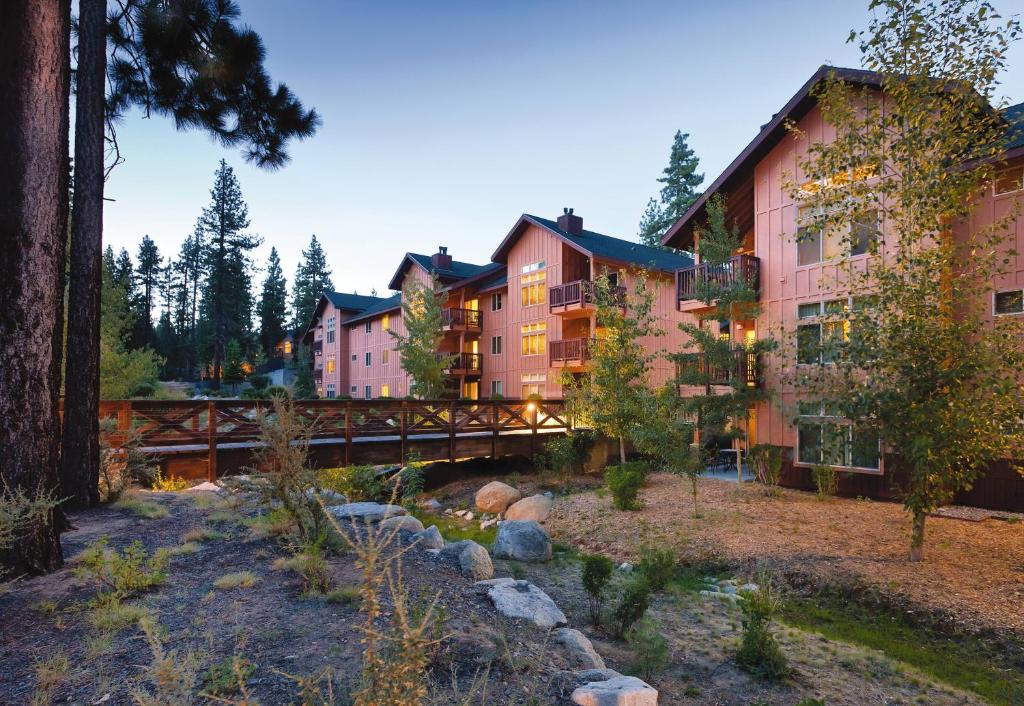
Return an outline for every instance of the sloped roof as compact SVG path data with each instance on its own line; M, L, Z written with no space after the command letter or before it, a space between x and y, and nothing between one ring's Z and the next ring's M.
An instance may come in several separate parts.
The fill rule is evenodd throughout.
M352 294L329 291L325 291L323 294L334 306L345 311L360 312L378 302L384 298L375 296Z
M341 325L346 326L352 325L401 308L401 294L397 293L393 295L385 298L377 298L379 300L355 316L341 322Z
M481 265L453 260L451 266L446 268L438 268L433 266L430 255L425 255L417 253L406 253L400 265L389 283L389 289L396 290L401 288L403 278L409 267L414 263L429 273L436 274L443 283L447 284L453 281L469 278L481 273L486 268L490 267L492 263Z
M1024 147L1024 102L1010 106L1004 111L1004 117L1009 124L1007 149L1009 150Z
M555 221L529 214L523 214L492 256L493 260L501 262L506 261L509 250L529 223L547 230L581 252L589 256L613 261L621 264L639 266L666 272L670 272L693 265L693 258L685 254L647 246L639 243L583 229L578 235L561 229Z
M507 270L503 265L501 271L491 276L487 277L477 284L477 291L486 291L498 289L507 286Z

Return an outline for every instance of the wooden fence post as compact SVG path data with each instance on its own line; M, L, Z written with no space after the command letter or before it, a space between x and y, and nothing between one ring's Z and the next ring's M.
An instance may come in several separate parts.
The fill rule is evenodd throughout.
M491 455L492 459L497 459L497 446L499 433L498 429L499 425L499 421L498 402L491 402L490 405L491 409L490 420L492 432L491 439Z
M351 460L350 451L352 442L351 419L351 403L346 401L344 422L345 426L344 431L345 437L344 460L344 464L346 467L351 465Z
M449 462L453 464L455 463L455 420L456 406L457 402L452 401L449 405Z
M538 431L537 427L538 409L537 403L531 402L528 405L528 409L532 408L531 417L531 455L535 456L537 452L537 435Z
M214 482L217 478L217 407L215 401L209 400L207 406L207 411L208 415L207 424L208 446L208 482Z
M407 401L401 401L400 416L400 465L404 466L407 459L407 428L408 420Z

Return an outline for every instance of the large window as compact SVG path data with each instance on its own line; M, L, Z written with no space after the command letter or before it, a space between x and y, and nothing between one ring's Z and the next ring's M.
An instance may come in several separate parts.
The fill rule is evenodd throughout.
M328 317L326 324L326 339L328 343L333 343L335 340L335 317Z
M365 385L364 390L364 398L367 399L371 399L372 397L372 386L370 385Z
M498 355L502 353L502 338L499 334L499 336L491 336L491 351L492 355Z
M336 389L334 383L328 383L326 386L326 396L328 399L332 399L336 397Z
M389 330L390 320L389 314L385 313L381 319L381 330L385 331Z
M334 373L336 370L336 360L334 354L329 354L327 357L326 368L326 372L330 373Z
M490 387L490 394L491 398L498 398L503 396L503 381L499 380L492 380Z
M849 310L849 299L838 299L825 302L817 302L798 305L797 349L797 362L803 364L830 363L835 360L843 343L849 340L850 321L846 318Z
M546 349L546 322L538 322L534 323L521 325L522 343L522 355L527 356L544 354Z
M501 293L494 293L491 298L491 311L500 311L503 305Z
M798 266L814 264L841 257L863 255L869 251L871 242L879 236L878 212L874 210L865 211L858 219L844 227L824 229L816 228L813 223L817 213L807 207L799 209L798 224L797 261Z
M994 294L994 314L998 315L1019 314L1024 313L1024 290L1017 289L1008 291L998 292Z
M543 396L545 388L546 376L543 374L531 374L527 375L523 375L521 379L521 398L526 399L533 395Z
M848 421L832 414L818 402L801 402L798 406L798 439L797 460L804 464L822 464L837 467L878 470L880 461L880 446L877 432L870 430L860 430Z
M532 263L523 267L520 278L522 301L522 306L529 306L542 304L546 303L546 264L543 260L536 263Z
M380 397L384 398L385 397L390 397L390 392L389 385L385 384L382 384L380 390Z

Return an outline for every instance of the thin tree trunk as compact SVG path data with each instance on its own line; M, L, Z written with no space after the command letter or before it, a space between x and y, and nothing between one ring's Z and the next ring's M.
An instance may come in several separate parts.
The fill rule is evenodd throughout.
M75 176L71 226L71 249L65 406L60 487L68 507L83 508L99 502L99 369L104 167L105 73L106 65L106 0L80 0L78 61L76 75L75 136Z
M60 432L58 410L63 329L63 274L67 236L69 107L70 1L5 0L0 6L0 151L0 286L0 454L0 477L10 488L21 489L32 496L57 492ZM3 562L16 571L46 572L60 567L63 561L59 532L65 521L60 509L49 512L26 536L21 537Z
M621 435L618 439L619 443L620 463L625 464L626 462L625 439Z
M910 561L915 562L923 561L923 548L925 533L925 526L926 514L922 511L914 511L912 526L911 547L909 557Z
M693 505L693 517L698 519L699 515L697 501L698 497L698 480L696 475L690 477Z

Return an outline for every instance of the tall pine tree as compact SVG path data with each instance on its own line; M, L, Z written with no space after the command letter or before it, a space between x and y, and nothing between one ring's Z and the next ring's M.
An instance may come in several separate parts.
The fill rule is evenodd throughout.
M249 252L260 244L260 238L244 232L250 224L247 207L237 180L231 167L222 159L215 175L214 185L211 191L211 202L199 218L198 227L203 234L205 245L203 250L205 271L200 318L201 347L211 365L211 376L214 389L219 390L227 343L231 340L249 341L251 337L252 300Z
M135 272L136 298L134 303L137 312L133 340L133 347L138 348L154 344L154 318L159 318L158 314L154 317L154 308L158 306L157 298L162 284L163 268L163 261L157 246L148 235L144 235L138 250L138 264Z
M263 283L259 305L260 333L260 339L265 355L270 356L274 347L285 335L285 322L287 314L287 287L280 261L276 248L272 247L268 261L266 278Z
M307 326L321 294L327 290L333 290L331 271L327 264L325 254L314 233L308 249L302 251L302 259L298 266L293 284L292 307L292 329L299 329Z
M699 189L704 180L704 173L698 173L699 159L687 143L689 135L678 130L674 137L668 164L658 182L664 185L660 192L660 203L650 199L639 224L639 238L642 243L655 247L661 247L660 240L669 227L680 218L702 193Z

